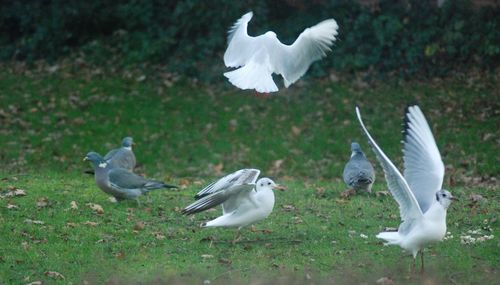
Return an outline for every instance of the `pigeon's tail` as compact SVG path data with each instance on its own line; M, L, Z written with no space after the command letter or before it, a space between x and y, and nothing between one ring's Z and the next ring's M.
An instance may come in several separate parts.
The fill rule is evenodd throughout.
M376 236L377 238L385 240L387 242L386 245L399 244L400 239L401 237L399 233L400 232L381 232Z
M178 186L166 184L166 183L159 181L149 181L145 186L145 191L143 192L148 192L153 190L166 188L167 189L177 189L178 187Z
M277 92L278 88L274 82L272 76L272 74L264 64L258 63L254 61L250 60L246 65L238 69L228 72L224 73L224 76L228 78L231 83L237 87L244 90L249 89L254 89L258 92L263 93Z

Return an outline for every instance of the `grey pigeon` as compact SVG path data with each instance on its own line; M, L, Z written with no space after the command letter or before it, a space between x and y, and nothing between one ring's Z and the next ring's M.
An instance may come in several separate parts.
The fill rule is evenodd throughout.
M105 155L104 160L110 165L114 168L122 168L128 170L132 172L136 165L136 158L132 150L133 141L133 137L125 137L122 141L122 145L120 148L114 149L110 151Z
M169 185L163 182L145 179L145 178L122 168L114 168L97 153L95 152L90 152L85 156L84 160L90 161L94 170L96 183L98 187L106 193L115 197L119 202L126 199L135 200L140 204L138 197L153 190L164 188L178 188L177 186Z
M359 144L355 142L352 142L351 147L352 154L350 159L345 166L343 173L343 177L344 181L348 186L351 189L357 192L362 190L371 193L371 189L373 184L375 180L375 173L372 164L368 161Z

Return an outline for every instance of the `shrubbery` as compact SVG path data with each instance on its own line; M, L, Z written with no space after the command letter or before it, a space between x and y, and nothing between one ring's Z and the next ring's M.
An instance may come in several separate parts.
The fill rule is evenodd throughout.
M222 0L200 1L193 0L159 1L122 0L116 1L59 1L39 0L35 1L5 1L0 4L0 60L32 60L38 59L54 60L73 51L81 51L97 62L115 58L115 64L134 64L143 63L166 64L172 69L188 75L199 74L200 68L223 68L221 60L226 44L226 32L230 25L248 10L256 12L249 28L250 34L257 34L269 30L275 30L283 42L291 43L303 29L329 17L334 17L340 24L340 36L335 45L333 55L315 66L314 73L330 68L345 72L372 70L379 74L395 73L404 76L423 76L444 75L457 70L467 70L472 66L490 70L498 66L500 51L500 20L498 8L474 9L468 1L448 0L442 8L435 7L435 1L416 0L400 1L381 1L379 10L371 11L349 0L328 1L288 0L258 0L242 1ZM211 77L207 71L204 76Z

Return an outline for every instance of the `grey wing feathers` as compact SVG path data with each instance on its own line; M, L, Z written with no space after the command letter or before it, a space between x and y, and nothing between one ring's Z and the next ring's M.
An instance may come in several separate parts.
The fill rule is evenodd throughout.
M399 205L401 219L404 221L409 221L414 219L421 218L423 214L416 199L403 176L380 148L373 139L367 130L362 120L358 107L356 107L356 112L359 122L369 141L370 145L383 169L388 187L392 195Z
M219 205L225 202L230 199L235 197L245 192L251 191L255 186L252 184L246 184L242 185L239 185L215 192L201 198L188 206L181 211L182 213L187 215L196 213L201 212Z
M109 181L113 184L120 188L125 189L141 189L142 192L147 192L151 190L163 188L178 188L175 186L166 184L160 181L150 180L121 168L114 168L109 171Z
M120 149L113 149L111 150L105 155L103 159L106 161L107 161L113 157L118 151Z
M108 160L112 167L117 168L123 168L132 171L134 170L136 163L136 159L134 154L132 150L125 149L123 148L119 148L121 149L114 150L107 154L111 154L110 158Z
M255 184L260 173L260 170L256 169L242 169L230 174L229 174L214 182L213 182L200 191L195 195L195 199L199 199L203 197L219 191L221 191L233 186L237 185L246 184Z
M442 186L445 168L435 141L424 115L418 106L409 106L406 111L403 131L404 135L403 147L405 171L404 169L404 176L417 200L421 209L424 214L435 200L435 193L441 190Z

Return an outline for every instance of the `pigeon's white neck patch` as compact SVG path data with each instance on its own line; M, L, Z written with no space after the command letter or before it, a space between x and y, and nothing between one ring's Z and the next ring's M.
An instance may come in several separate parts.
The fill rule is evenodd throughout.
M126 147L122 147L125 149L131 151L132 149L132 147L130 146Z
M98 166L101 168L105 168L107 165L107 163L105 162L101 162L101 164L100 162Z
M356 152L354 151L352 151L351 156L351 158L355 156Z

